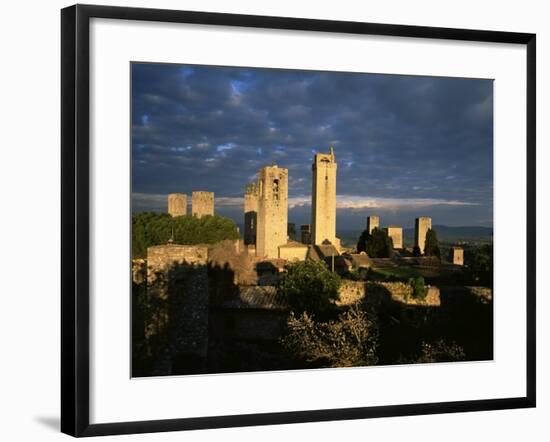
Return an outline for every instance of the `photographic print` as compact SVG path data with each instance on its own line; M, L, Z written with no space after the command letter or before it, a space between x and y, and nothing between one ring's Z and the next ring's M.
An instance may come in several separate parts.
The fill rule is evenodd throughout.
M493 360L493 79L459 78L135 62L131 64L131 236L132 377L137 377L475 361Z

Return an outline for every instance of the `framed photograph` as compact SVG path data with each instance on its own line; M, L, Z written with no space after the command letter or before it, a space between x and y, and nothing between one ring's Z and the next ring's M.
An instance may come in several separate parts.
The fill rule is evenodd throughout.
M535 34L166 10L77 5L62 10L62 408L62 431L74 437L535 407L535 155L536 43Z

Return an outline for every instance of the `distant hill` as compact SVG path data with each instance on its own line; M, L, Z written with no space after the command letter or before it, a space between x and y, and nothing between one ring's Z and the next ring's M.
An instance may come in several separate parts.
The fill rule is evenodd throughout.
M493 229L488 227L474 226L456 226L434 225L433 227L436 231L440 241L449 243L458 242L488 242L492 241L493 233ZM337 233L344 245L351 246L355 244L361 233L359 230L339 230ZM404 235L404 241L406 246L412 246L414 239L414 228L405 228L403 233Z

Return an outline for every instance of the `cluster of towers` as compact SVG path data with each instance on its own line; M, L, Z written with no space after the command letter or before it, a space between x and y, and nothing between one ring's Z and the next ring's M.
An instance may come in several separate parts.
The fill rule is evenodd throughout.
M245 189L244 206L244 237L246 245L255 245L257 257L277 258L281 256L279 248L286 245L288 240L288 169L274 165L265 167L259 170L257 182L248 184ZM306 244L327 244L340 245L336 235L336 174L337 166L333 149L330 147L330 153L316 153L312 167L313 180L312 199L312 221L311 225L302 226L302 241Z
M414 245L417 246L422 254L424 253L426 236L428 230L432 228L432 219L429 217L419 217L415 219L415 232ZM391 225L383 228L386 232L393 242L393 247L396 249L401 249L404 247L403 240L403 227ZM370 234L374 228L380 229L380 217L375 215L367 217L367 229Z
M214 215L214 193L205 191L192 191L191 211L192 215L199 217L199 218L206 215ZM172 216L182 216L187 214L187 195L183 193L172 193L168 195L168 213Z
M244 197L244 244L255 247L257 257L281 258L280 247L287 245L289 241L288 232L288 169L274 165L261 168L258 173L257 181L246 186ZM312 166L312 203L311 224L301 225L301 241L304 247L308 245L325 245L330 244L340 250L340 241L336 236L336 185L337 163L332 146L328 153L316 153ZM196 216L214 215L214 193L205 191L192 191L191 213ZM170 193L168 197L168 213L172 216L187 215L187 195L182 193ZM431 217L420 217L415 219L415 237L414 244L424 253L426 233L432 226ZM383 228L393 241L394 249L403 249L403 227L391 225ZM380 228L380 217L374 215L367 217L367 229L370 234L374 228Z

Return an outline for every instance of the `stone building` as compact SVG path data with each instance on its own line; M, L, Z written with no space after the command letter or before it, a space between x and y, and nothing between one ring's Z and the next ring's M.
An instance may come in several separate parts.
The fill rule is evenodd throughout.
M306 245L311 244L311 224L304 224L306 225L301 225L301 242Z
M337 166L334 153L332 146L329 153L316 153L312 167L313 176L312 179L312 244L322 244L327 241L332 244L336 244L336 178Z
M367 223L366 228L369 234L371 234L373 229L376 228L380 228L380 220L379 216L373 215L367 217Z
M187 195L182 193L172 193L168 195L168 212L172 217L178 216L187 215Z
M392 239L393 243L393 248L396 249L402 249L403 247L403 231L402 227L396 226L389 226L384 229L389 237Z
M278 258L279 252L278 247L287 243L288 205L288 169L278 167L275 165L262 168L259 172L258 183L258 209L256 239L256 253L258 257Z
M209 249L205 246L195 246L168 244L149 247L147 251L147 291L149 303L154 309L149 316L150 322L145 324L145 335L147 339L161 344L162 351L153 370L157 374L169 374L191 368L198 368L206 360L208 349L208 318L209 312L207 259Z
M456 246L451 248L451 260L452 264L463 266L464 264L464 249L461 247L456 247Z
M421 253L424 253L426 234L428 230L432 228L432 219L429 217L419 217L415 219L415 238L414 245L419 247Z
M256 183L250 183L245 187L244 206L244 243L247 245L256 245L257 216L258 214L258 187Z
M214 193L205 191L192 191L192 214L200 218L206 215L214 215Z
M294 241L289 241L288 243L283 245L279 246L279 258L284 259L290 261L303 261L307 259L308 253L308 246L300 242Z

